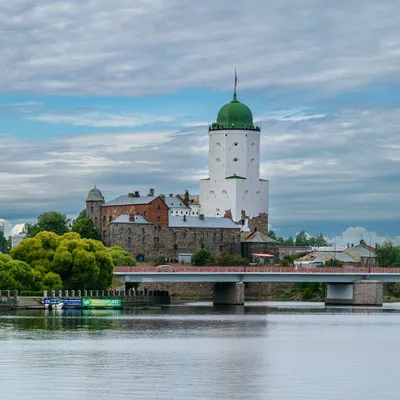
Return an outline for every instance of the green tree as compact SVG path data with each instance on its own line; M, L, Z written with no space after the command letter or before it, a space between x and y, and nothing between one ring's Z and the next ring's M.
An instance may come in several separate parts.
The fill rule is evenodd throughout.
M308 246L309 244L309 240L305 231L300 231L296 236L295 241L295 245L298 246Z
M295 244L295 242L292 236L290 236L290 237L286 239L285 244L287 246L294 246Z
M37 223L32 225L27 223L25 226L25 232L28 237L32 238L38 233L44 231L53 232L59 235L69 232L70 221L65 215L55 211L49 211L51 212L46 212L39 215Z
M155 263L156 266L163 265L167 264L166 260L165 262L166 257L164 256L158 256Z
M380 267L390 267L394 266L399 267L400 265L400 248L393 245L391 241L385 241L382 245L378 245L375 250L376 260Z
M268 237L275 240L278 240L276 235L274 231L272 230L271 229L268 233Z
M201 266L210 265L212 262L212 255L211 251L205 248L203 248L194 253L192 257L192 261L193 265L197 266Z
M339 259L331 259L325 262L325 264L326 267L341 267L343 266L343 262L338 260Z
M131 254L120 247L116 246L114 246L110 248L107 248L107 251L111 256L113 263L114 266L135 266L137 262L133 259Z
M114 266L113 262L112 253L104 246L102 242L91 239L81 239L78 233L70 232L60 236L52 232L40 232L33 238L28 238L23 241L11 251L11 256L16 260L24 261L44 276L51 272L60 276L64 289L105 289L111 284L113 276L113 270ZM56 282L54 275L49 275L46 284L50 281Z
M75 232L80 234L81 238L100 240L100 233L94 223L92 219L86 217L86 210L82 210L77 219L73 221L71 231Z
M215 264L219 266L239 266L244 265L244 259L239 255L233 255L226 252L224 252L216 255L215 260Z

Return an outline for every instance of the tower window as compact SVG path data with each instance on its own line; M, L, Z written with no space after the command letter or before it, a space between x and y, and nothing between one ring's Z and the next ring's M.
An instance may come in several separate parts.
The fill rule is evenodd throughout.
M217 142L216 145L218 147L222 146L221 145L221 143Z
M235 157L233 160L234 162L238 162L239 160L239 159Z
M227 191L226 190L222 190L222 194L227 194Z
M157 222L160 222L160 216L157 217Z
M233 145L234 145L235 147L239 145L238 144L236 141Z
M221 162L221 160L222 159L218 158L217 157L216 162Z
M95 212L94 211L94 207L92 205L91 209L91 213Z
M214 195L214 191L212 190L210 190L209 193L210 195Z
M255 143L253 141L251 144L251 147L254 147L255 145Z
M249 194L249 190L246 190L245 193L246 195Z
M255 158L251 158L250 162L251 160L251 163L253 163L255 162Z

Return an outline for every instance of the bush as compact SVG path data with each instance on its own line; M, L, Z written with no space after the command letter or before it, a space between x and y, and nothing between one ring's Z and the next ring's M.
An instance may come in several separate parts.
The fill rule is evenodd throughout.
M164 256L158 256L155 263L156 266L167 264L168 264L168 262Z
M201 266L210 265L212 261L212 254L210 250L203 248L194 253L192 257L192 261L193 265L197 266Z
M240 266L244 265L244 259L239 255L234 255L224 252L223 253L219 253L215 258L215 264L219 266Z

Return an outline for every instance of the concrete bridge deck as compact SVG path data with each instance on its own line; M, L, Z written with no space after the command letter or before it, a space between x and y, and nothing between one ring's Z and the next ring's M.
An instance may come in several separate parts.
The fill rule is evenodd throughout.
M252 266L240 267L172 267L168 270L158 271L156 267L115 267L115 276L127 282L224 282L228 283L243 282L309 282L332 283L351 283L361 280L373 280L385 282L400 282L400 268L382 268L376 267L372 268L364 267L345 268L339 267L332 268L326 267L314 267L310 268L300 267L256 267Z

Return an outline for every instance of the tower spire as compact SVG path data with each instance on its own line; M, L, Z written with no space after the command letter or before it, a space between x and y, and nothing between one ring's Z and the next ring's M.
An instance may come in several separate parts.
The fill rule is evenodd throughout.
M233 99L236 100L237 100L236 88L237 84L237 76L236 67L235 69L234 84L234 88Z

